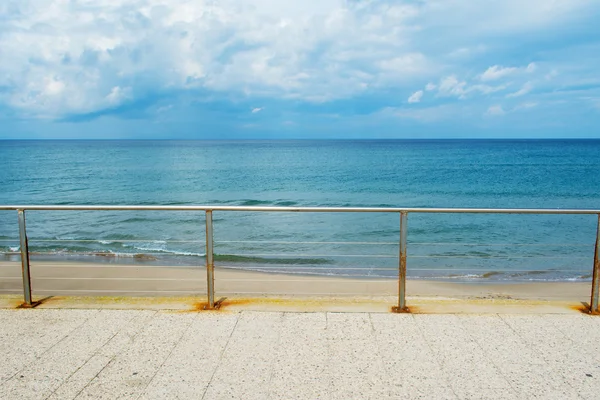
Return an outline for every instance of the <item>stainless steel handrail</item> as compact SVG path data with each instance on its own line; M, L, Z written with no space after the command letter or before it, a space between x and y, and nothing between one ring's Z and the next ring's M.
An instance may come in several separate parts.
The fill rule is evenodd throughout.
M400 217L399 229L400 233L398 264L399 272L399 284L398 306L393 308L398 312L405 312L409 310L406 305L407 219L409 213L471 213L494 214L538 214L573 215L597 215L598 219L595 246L591 295L589 311L593 313L599 312L600 282L600 209L551 209L547 208L529 209L516 208L512 209L500 208L430 208L334 207L272 207L250 206L213 206L209 205L189 206L178 206L156 205L143 206L127 205L0 205L0 210L16 210L18 214L20 241L20 246L25 306L32 306L29 254L25 217L25 211L168 211L204 211L206 216L206 259L208 308L214 308L215 304L214 282L213 211L244 212L284 212L367 213L398 213Z
M387 213L478 213L505 214L581 214L585 215L600 214L600 209L576 209L542 208L530 209L516 208L418 208L392 207L388 208L380 207L273 207L251 206L214 206L210 205L184 206L153 205L149 206L122 205L0 205L0 210L36 210L59 211L63 210L72 211L140 211L144 210L149 211L237 211L260 212L364 212Z

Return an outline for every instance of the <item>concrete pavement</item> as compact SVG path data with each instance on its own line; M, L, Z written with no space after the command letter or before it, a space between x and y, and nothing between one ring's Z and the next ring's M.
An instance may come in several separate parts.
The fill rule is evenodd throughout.
M442 399L597 399L600 392L600 318L577 313L565 314L537 314L433 315L374 313L217 311L203 312L155 310L60 309L0 309L0 399L366 399L405 398Z

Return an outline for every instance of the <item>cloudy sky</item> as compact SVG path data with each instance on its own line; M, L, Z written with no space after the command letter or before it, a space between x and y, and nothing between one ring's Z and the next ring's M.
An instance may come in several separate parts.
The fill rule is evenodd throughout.
M593 0L372 0L128 0L1 0L0 5L0 138L439 138L462 137L477 138L600 137L600 2Z

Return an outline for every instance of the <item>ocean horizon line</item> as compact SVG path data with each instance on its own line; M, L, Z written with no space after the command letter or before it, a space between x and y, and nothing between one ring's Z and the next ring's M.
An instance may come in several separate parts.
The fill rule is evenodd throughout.
M146 138L0 138L0 142L115 142L119 141L138 142L166 142L170 141L175 142L359 142L363 143L374 142L429 142L433 143L438 142L589 142L600 142L600 138L575 137L563 138L474 138L465 137L467 138L228 138L224 139L204 138L154 138L150 139Z

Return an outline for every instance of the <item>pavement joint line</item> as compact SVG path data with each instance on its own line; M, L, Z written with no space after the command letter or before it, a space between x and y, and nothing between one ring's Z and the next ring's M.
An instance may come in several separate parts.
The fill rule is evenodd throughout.
M558 324L553 324L548 327L559 333L562 337L561 339L564 341L568 341L571 343L571 347L578 347L576 342L570 337L566 335L564 331L560 329ZM567 379L562 380L576 393L578 397L583 399L577 388ZM564 377L563 373L556 371L553 365L548 362L549 367L556 375ZM543 318L539 320L544 321Z
M512 390L513 394L520 395L520 391L515 388L511 382L503 372L502 370L494 360L493 357L490 357L488 352L481 346L480 342L469 333L466 329L465 321L463 318L459 318L460 323L465 331L471 336L476 344L481 350L485 357L496 369L500 376L502 376L508 384ZM493 317L498 318L500 314L494 314Z
M145 392L151 384L167 361L181 342L183 338L192 325L195 321L195 319L198 319L199 314L195 314L194 318L191 318L189 323L186 328L182 330L182 332L177 341L172 347L168 355L164 359L161 364L157 367L152 377L145 386L143 390L141 390L139 394L136 398L136 400L145 394Z
M218 360L215 364L211 377L206 387L202 396L201 400L204 400L207 392L215 376L217 370L229 345L229 344L237 326L243 312L238 312L236 320L225 345L222 350Z
M515 333L521 340L525 346L530 346L530 343L527 342L511 324L506 321L506 317L498 313L498 317L506 323ZM548 361L542 354L541 359L546 367L552 371L554 375L562 376L564 377L562 373L558 373L554 368L552 364L548 362ZM578 398L582 398L577 389L567 380L563 379L563 382L567 384L577 395ZM552 328L560 333L564 339L572 340L565 335L561 330L552 325ZM535 344L534 346L535 352L538 353L537 349ZM520 394L519 392L516 393Z
M123 327L124 327L128 324L133 320L135 316L133 314L132 317L124 323L121 329L119 329L99 347L90 357L73 372L59 385L46 397L46 400L50 398L80 370L86 365L95 357L99 354L104 347L120 333ZM103 311L101 308L99 311Z
M383 357L383 353L380 346L380 342L376 339L378 334L373 322L372 317L372 313L368 313L368 317L371 324L372 331L370 340L375 341L375 347L377 355L376 359L379 364L379 367L382 374L386 374L387 371ZM381 378L382 383L384 378Z
M267 382L268 386L269 389L267 393L267 398L270 399L272 398L272 385L273 377L275 372L274 367L273 369L271 364L271 369L269 374L268 383ZM277 332L277 343L275 349L275 354L277 354L277 351L280 349L281 345L281 332L282 328L280 327L284 324L280 324L280 326ZM281 321L283 322L284 319L286 314L289 314L286 312L282 312L281 315Z
M500 313L496 314L500 319L502 321L508 326L510 330L512 330L515 334L526 347L528 344L515 328L510 324L508 322Z
M410 314L414 321L415 325L420 333L423 339L427 345L430 351L434 356L435 363L437 364L439 369L443 371L443 367L441 362L440 357L436 356L432 346L429 340L427 340L427 336L423 330L422 326L418 322L418 317L414 314ZM458 395L451 384L448 374L443 374L445 385L454 395L456 399L461 399Z
M368 312L370 313L367 313L369 321L371 328L371 330L373 333L377 333L376 332L373 322L372 317L372 313Z
M105 365L78 391L74 397L74 400L103 372L108 366L112 364L115 358L127 349L125 345L121 351L117 351ZM150 325L150 321L158 314L158 311L154 311L151 318L150 317L148 323L144 324L131 338L132 341L143 331ZM127 326L125 326L117 333L119 333Z
M380 341L378 340L379 332L375 328L372 317L372 313L368 313L369 319L371 325L372 331L372 340L375 342L375 346L377 354L377 359L380 365L380 370L381 368L382 373L387 374L388 370L385 363L383 356L383 350L382 352Z
M331 364L330 361L332 357L331 350L330 340L325 339L325 362L324 371L326 372L328 367ZM332 386L333 384L331 378L326 385L327 389L327 393L332 393ZM325 329L327 330L329 326L329 323L328 316L331 312L326 312L326 324Z
M92 310L96 312L91 314L91 315L85 318L82 322L72 329L53 344L37 356L35 358L32 362L24 365L17 371L11 376L5 380L2 384L5 384L21 373L23 370L33 363L34 363L51 350L59 344L74 332L76 331L86 323L88 322L92 315L97 314L101 311L99 310Z

